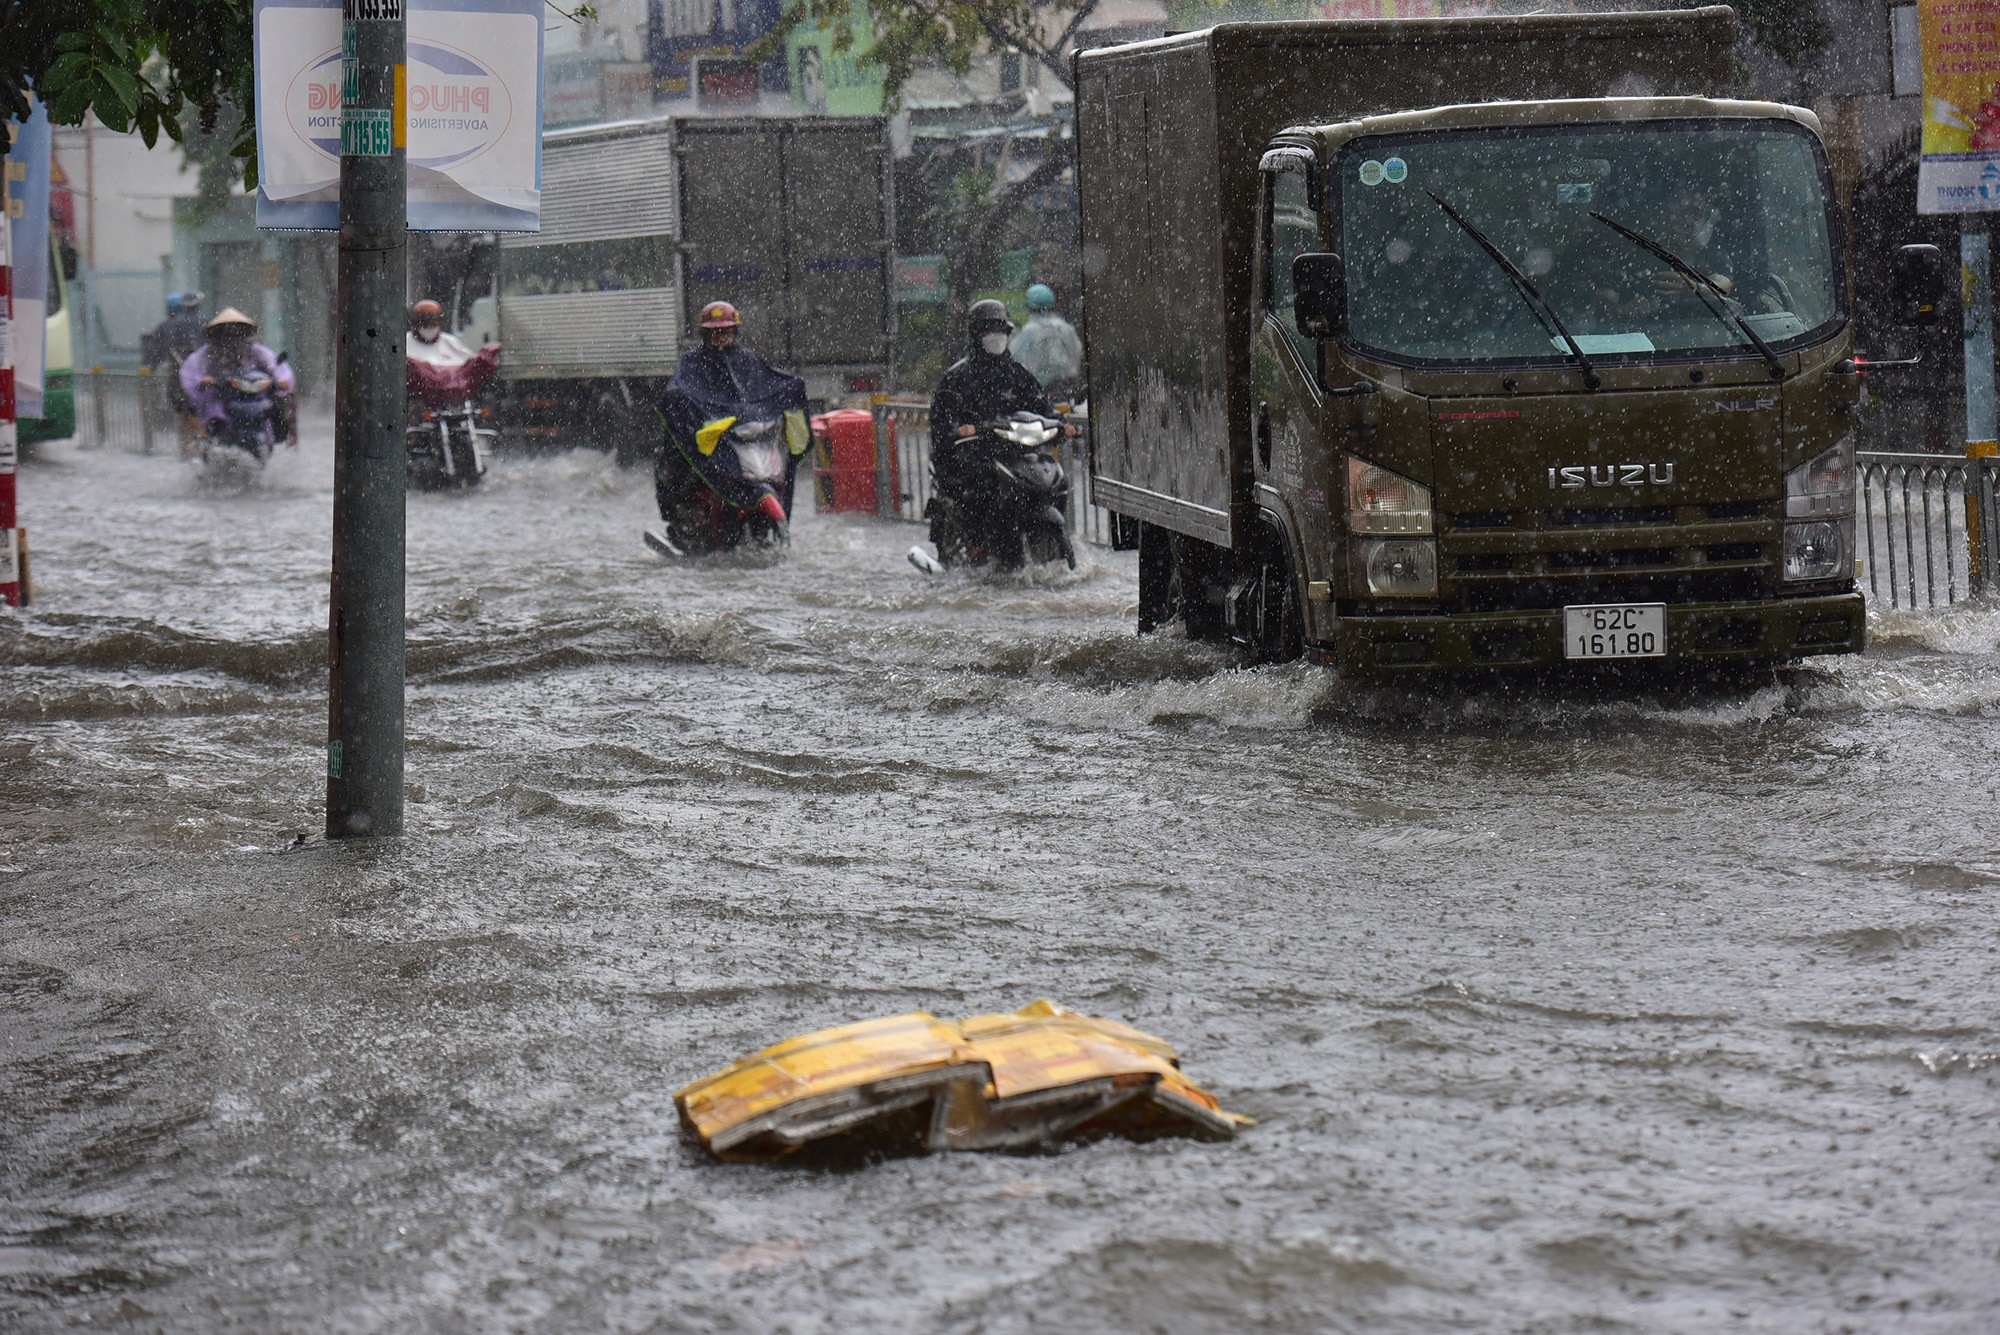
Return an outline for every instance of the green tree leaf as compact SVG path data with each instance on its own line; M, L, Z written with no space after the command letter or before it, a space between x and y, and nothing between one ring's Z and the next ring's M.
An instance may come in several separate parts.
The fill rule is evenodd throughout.
M110 25L100 23L95 30L100 43L115 54L119 61L127 63L131 62L131 47L123 35Z
M92 90L91 108L106 127L121 133L130 128L132 109L125 104L105 76L111 67L100 67L98 78L86 87Z
M67 86L49 100L50 118L57 123L68 124L79 124L85 111L90 107L93 85L91 81L80 80Z
M136 113L139 103L139 82L131 71L117 65L101 64L98 69L98 78L111 89L128 119ZM100 115L105 110L100 106Z
M55 91L77 79L88 77L92 61L86 52L69 51L60 56L43 79L43 90L53 96Z

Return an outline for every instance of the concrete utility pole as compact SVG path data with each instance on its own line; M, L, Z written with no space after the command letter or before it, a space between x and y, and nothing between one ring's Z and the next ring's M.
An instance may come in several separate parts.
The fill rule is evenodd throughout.
M405 543L405 373L406 197L405 0L344 0L334 531L329 637L330 667L327 833L329 838L400 834L403 830Z

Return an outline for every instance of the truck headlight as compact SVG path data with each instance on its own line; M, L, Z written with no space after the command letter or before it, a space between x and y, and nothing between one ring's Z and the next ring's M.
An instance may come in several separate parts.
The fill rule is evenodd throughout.
M1435 596L1438 588L1436 546L1432 539L1369 539L1358 543L1358 554L1369 595L1379 597L1420 597Z
M1352 534L1428 534L1433 532L1431 496L1428 488L1381 467L1359 459L1349 458L1347 468L1348 526Z
M1788 523L1784 527L1783 550L1783 579L1787 581L1825 580L1849 575L1853 572L1854 520L1851 514L1843 517Z
M1855 442L1851 436L1785 474L1785 513L1788 520L1827 516L1852 516L1855 512L1856 486Z

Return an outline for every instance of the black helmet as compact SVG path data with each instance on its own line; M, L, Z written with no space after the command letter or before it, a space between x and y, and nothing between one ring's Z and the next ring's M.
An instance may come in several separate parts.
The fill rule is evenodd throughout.
M970 308L968 314L970 334L975 339L987 332L1000 331L1011 333L1015 330L1004 303L994 299L986 299L974 303Z

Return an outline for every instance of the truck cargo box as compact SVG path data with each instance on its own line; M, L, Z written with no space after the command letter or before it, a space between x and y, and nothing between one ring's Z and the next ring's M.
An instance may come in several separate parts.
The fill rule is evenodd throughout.
M1724 6L1683 11L1449 19L1244 23L1081 53L1075 62L1079 184L1094 500L1116 512L1229 547L1251 508L1251 283L1259 151L1284 128L1466 102L1725 92L1734 75L1735 14Z
M503 377L516 382L596 383L586 403L603 399L607 382L633 382L623 399L644 399L692 341L695 311L708 300L729 299L741 312L746 340L778 366L803 374L814 397L829 399L849 392L857 382L883 388L893 337L891 170L882 117L680 117L581 127L548 134L543 148L542 231L503 236L498 303Z

